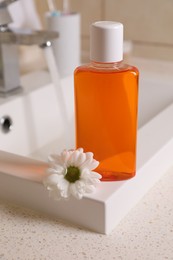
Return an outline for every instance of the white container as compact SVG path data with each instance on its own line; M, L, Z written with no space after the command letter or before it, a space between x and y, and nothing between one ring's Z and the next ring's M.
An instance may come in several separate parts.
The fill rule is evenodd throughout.
M62 14L54 16L49 12L50 13L46 13L46 17L47 29L50 30L56 31L59 33L59 37L55 40L53 42L53 49L57 65L59 71L60 77L65 77L72 74L75 68L80 65L80 14L76 13Z

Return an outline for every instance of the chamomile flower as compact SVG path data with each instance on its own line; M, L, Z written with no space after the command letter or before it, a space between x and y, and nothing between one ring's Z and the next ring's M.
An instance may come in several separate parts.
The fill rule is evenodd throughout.
M49 166L47 174L43 181L44 185L49 192L50 197L54 198L56 200L62 199L67 199L72 196L80 200L86 193L90 193L95 191L97 183L100 183L101 175L93 171L100 163L93 158L93 153L89 152L84 153L83 149L80 148L76 150L65 150L60 154L53 154L49 156Z

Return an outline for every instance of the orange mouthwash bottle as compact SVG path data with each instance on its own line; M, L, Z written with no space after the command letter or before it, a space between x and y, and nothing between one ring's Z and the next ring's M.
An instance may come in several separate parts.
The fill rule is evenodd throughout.
M90 151L94 153L94 156L100 163L95 171L99 172L102 176L102 181L109 181L124 180L133 177L136 172L136 151L137 129L138 92L138 68L123 63L123 27L122 23L107 21L96 22L91 25L90 46L90 63L76 68L74 75L75 93L76 138L76 148L83 147L85 152Z

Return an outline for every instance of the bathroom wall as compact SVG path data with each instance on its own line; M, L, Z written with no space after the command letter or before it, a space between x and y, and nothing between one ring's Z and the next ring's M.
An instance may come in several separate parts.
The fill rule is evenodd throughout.
M123 22L125 26L125 40L132 40L134 44L133 54L137 56L141 56L145 57L163 59L173 60L173 35L172 31L173 19L173 0L144 0L146 1L138 0L89 0L71 0L71 10L80 12L82 19L81 27L82 49L84 56L87 57L89 48L89 26L93 21L100 20L114 20ZM35 0L43 25L45 26L44 17L44 13L48 8L45 0ZM56 0L57 7L62 9L62 0Z

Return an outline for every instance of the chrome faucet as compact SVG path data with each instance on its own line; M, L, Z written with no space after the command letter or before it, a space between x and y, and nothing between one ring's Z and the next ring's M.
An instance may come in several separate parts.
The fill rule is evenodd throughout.
M8 25L13 21L8 10L8 5L18 0L4 0L0 2L0 94L6 95L12 92L17 91L21 89L20 83L19 60L18 50L17 45L37 45L43 47L51 46L51 40L52 40L58 37L58 33L49 31L35 31L28 29L23 30L10 29Z

